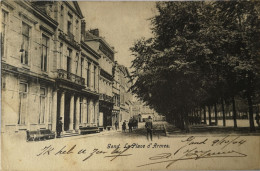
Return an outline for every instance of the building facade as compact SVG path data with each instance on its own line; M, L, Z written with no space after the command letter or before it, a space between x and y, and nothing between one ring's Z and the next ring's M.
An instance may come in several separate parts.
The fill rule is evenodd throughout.
M78 130L80 126L98 126L99 110L99 77L100 71L99 60L102 56L94 50L82 40L82 36L85 32L85 22L77 2L55 1L1 1L2 26L1 38L2 88L2 132L20 132L24 130L29 130L50 129L56 132L57 122L62 117L63 126L63 130L73 132Z
M114 104L112 112L112 125L115 129L115 123L117 122L119 124L121 120L120 109L120 70L119 70L117 61L115 61L115 64L113 68L113 76L114 78L113 83L113 87L112 91L113 95L113 100ZM120 129L120 124L119 127Z
M100 69L99 72L99 108L98 125L101 127L107 128L108 127L112 127L112 111L114 103L113 102L113 95L112 91L113 87L113 72L114 60L114 56L115 52L113 47L112 47L106 42L104 38L100 37L98 28L93 30L87 31L86 30L84 38L84 42L93 49L100 55L99 64Z
M117 65L118 69L119 75L119 80L120 100L119 98L120 104L120 110L119 119L119 123L121 126L123 122L126 121L128 122L133 115L132 111L133 105L133 96L131 92L129 90L132 85L133 84L131 80L129 71L128 70L125 66L119 64Z
M10 132L16 132L22 130L32 130L46 128L56 130L56 116L53 115L53 108L55 96L54 90L55 88L55 75L54 70L55 62L53 57L55 52L55 42L58 23L52 18L28 2L24 1L1 1L2 25L2 52L1 56L2 70L1 69L2 77L2 131Z
M165 119L165 117L161 115L158 114L155 110L150 108L150 107L146 105L142 102L141 101L136 99L135 101L134 99L132 111L133 115L133 117L139 120L139 122L144 122L148 119L149 115L151 117L153 121L164 121Z

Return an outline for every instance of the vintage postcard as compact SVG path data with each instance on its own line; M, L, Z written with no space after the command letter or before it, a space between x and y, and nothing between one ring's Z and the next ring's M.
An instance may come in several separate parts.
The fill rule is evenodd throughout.
M77 1L1 0L1 171L68 170L109 170L114 171L131 170L260 170L260 1L253 1L85 1Z

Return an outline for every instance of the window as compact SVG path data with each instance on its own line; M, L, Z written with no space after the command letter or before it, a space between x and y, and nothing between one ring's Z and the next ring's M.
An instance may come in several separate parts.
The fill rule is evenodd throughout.
M91 66L90 62L88 62L87 75L87 87L91 86L90 85L90 64Z
M89 123L89 99L87 99L87 111L86 109L87 115L87 123Z
M79 66L81 63L78 51L76 54L76 72L74 73L78 74L78 67L80 70L80 66ZM79 72L80 72L80 71L79 70Z
M63 45L64 44L60 43L60 69L63 69L63 65L62 67L63 61Z
M26 120L27 108L27 96L28 88L28 84L26 83L21 82L19 85L19 107L18 120L18 124L20 125L24 125Z
M67 28L67 32L69 36L73 33L72 30L72 26L73 28L72 23L73 23L72 20L73 18L71 14L69 13L68 12L68 17Z
M51 123L52 121L52 97L49 97L49 110L48 123Z
M71 29L72 25L71 27L71 23L72 22L68 21L67 28L68 31L68 35L71 34Z
M46 73L47 69L47 65L48 49L48 42L49 38L44 35L42 35L42 48L41 63L41 67L42 71L45 71Z
M80 71L80 75L82 78L84 64L84 58L81 58L81 64L80 68L81 67Z
M118 95L117 107L118 105L120 108L120 96Z
M29 43L29 35L30 29L29 25L25 24L26 23L22 23L22 42L21 49L20 51L22 52L21 57L21 63L24 64L28 65L28 59Z
M80 21L76 20L76 27L75 36L76 40L78 40L79 28L79 22Z
M95 65L94 67L94 90L96 90L96 71L97 67Z
M2 22L2 26L1 39L1 55L2 57L6 54L4 54L5 50L5 41L7 26L8 17L8 13L6 11L2 10L2 19L1 17Z
M83 121L83 99L84 98L80 97L80 101L78 102L80 102L80 106L79 111L80 109L79 113L80 115L79 119L79 123L82 123Z
M40 88L40 109L38 121L39 124L43 124L44 123L45 111L45 105L46 93L46 89L44 88Z
M95 123L95 115L96 111L94 110L96 110L96 106L94 102L93 109L93 118L92 123Z
M60 9L61 10L60 15L60 21L61 19L60 24L61 30L63 30L64 24L63 25L64 21L64 8L62 5Z
M72 50L70 49L68 49L67 63L67 78L69 79L70 78L71 68L71 60Z

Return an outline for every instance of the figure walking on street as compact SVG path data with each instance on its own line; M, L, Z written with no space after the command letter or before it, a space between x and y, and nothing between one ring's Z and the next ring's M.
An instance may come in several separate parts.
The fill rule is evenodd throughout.
M62 125L63 125L62 121L62 117L60 117L57 125L57 138L58 138L62 137L60 135L62 131Z
M115 128L116 130L119 129L119 125L117 121L115 123Z
M132 132L133 123L132 122L132 118L131 118L128 123L129 131L130 132Z
M152 120L151 116L149 116L145 124L146 130L147 128L147 138L149 141L149 135L152 142L152 131L153 127Z
M124 121L122 125L122 129L124 133L126 129L126 121Z

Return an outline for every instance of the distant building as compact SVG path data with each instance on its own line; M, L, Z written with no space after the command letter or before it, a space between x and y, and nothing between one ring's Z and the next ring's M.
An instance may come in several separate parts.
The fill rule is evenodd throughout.
M120 119L121 121L120 116L121 116L120 113L120 70L119 70L117 62L115 62L115 64L113 68L113 74L114 78L113 83L113 90L112 88L113 96L113 100L114 104L112 112L112 125L115 126L115 123L116 121L120 124ZM119 125L119 129L120 127L121 125Z
M121 65L117 65L119 74L120 100L120 109L119 122L122 126L122 122L123 124L124 120L129 121L129 119L133 116L132 111L133 96L131 92L129 92L129 90L132 85L133 84L131 80L129 71L128 70L125 66Z
M135 100L133 103L133 107L132 111L135 118L139 120L139 122L145 122L148 118L150 115L154 122L155 121L161 121L165 120L165 117L161 115L159 115L156 111L152 109L148 106L147 106L142 102L138 100Z

